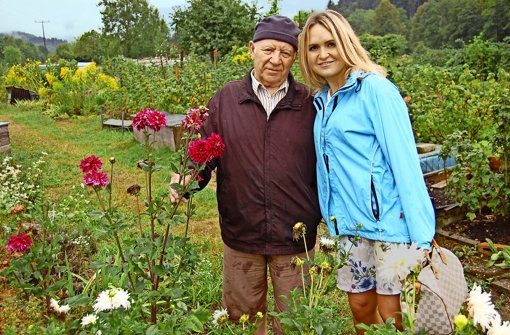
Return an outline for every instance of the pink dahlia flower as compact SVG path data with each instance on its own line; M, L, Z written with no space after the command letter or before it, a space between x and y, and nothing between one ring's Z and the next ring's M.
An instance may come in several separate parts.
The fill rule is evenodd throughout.
M221 137L217 133L212 133L210 137L206 139L201 139L190 142L188 149L188 153L192 161L198 164L204 164L210 161L215 158L221 157L224 151L225 146Z
M15 235L10 237L7 243L7 249L11 252L21 252L21 253L25 252L29 250L32 243L32 240L30 236L24 233L20 233L22 234Z
M102 188L109 184L109 179L106 173L104 172L95 171L91 171L87 173L83 176L83 181L85 185L100 188Z
M156 110L144 109L137 113L133 119L132 123L133 127L140 131L147 127L155 131L159 131L161 128L166 126L166 115L163 113Z
M191 141L188 148L188 153L192 161L197 164L204 164L208 162L208 156L206 148L206 140L199 139L197 140Z
M225 145L222 139L218 134L214 133L212 133L208 139L207 137L207 152L211 159L221 157L225 149Z
M193 108L189 109L183 121L183 125L186 129L191 130L199 130L202 125L207 117L208 115L207 111L209 110L204 106L202 106L198 108Z
M94 155L92 155L83 159L80 164L80 168L84 173L88 173L93 171L97 171L101 169L102 167L102 162L100 158Z

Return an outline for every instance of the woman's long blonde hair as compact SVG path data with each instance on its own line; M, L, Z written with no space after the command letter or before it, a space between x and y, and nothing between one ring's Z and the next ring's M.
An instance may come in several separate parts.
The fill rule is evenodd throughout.
M357 69L368 72L376 72L386 77L386 69L372 61L369 56L367 51L363 48L357 36L348 22L340 13L332 10L325 10L327 11L315 12L310 15L302 31L299 36L299 52L301 73L308 85L315 89L319 89L326 85L327 81L312 71L308 61L308 46L310 30L315 24L320 24L332 34L338 51L342 61L346 64L347 68L345 75L345 80L353 69Z

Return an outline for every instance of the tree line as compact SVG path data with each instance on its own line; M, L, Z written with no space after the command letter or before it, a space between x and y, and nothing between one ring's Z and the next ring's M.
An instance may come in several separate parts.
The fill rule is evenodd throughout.
M101 14L102 24L100 31L93 30L86 32L72 42L59 45L51 57L55 59L74 59L79 61L100 60L120 55L131 58L162 56L173 58L181 57L186 54L209 55L216 49L221 55L228 53L235 46L245 45L252 36L254 26L264 15L279 13L281 0L271 0L270 11L264 13L256 3L248 4L241 0L188 0L185 6L175 7L169 17L171 23L167 24L157 9L145 0L100 0L97 4ZM342 0L334 1L330 0L325 8L316 8L322 10L329 8L337 10L347 18L359 35L367 34L377 36L392 34L401 36L408 51L424 48L436 49L461 47L478 36L490 41L508 43L510 34L510 0ZM0 61L33 58L44 58L42 54L13 39L4 38L0 43ZM302 26L310 12L299 11L293 19Z

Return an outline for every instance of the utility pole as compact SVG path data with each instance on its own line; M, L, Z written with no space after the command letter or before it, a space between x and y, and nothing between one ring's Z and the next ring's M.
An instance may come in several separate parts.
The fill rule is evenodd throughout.
M51 21L46 21L42 20L40 21L35 21L35 23L41 23L43 35L43 40L45 51L45 55L46 57L48 53L48 49L47 49L45 36L44 23L48 23Z

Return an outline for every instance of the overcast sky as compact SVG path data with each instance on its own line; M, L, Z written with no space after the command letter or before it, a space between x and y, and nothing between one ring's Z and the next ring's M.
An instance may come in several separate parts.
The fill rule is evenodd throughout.
M42 36L42 24L35 21L48 21L44 26L46 38L54 37L63 39L72 40L85 32L94 29L98 31L101 25L100 7L96 6L100 0L0 0L0 32L21 31L33 34L37 36ZM281 14L293 17L300 10L306 10L315 9L320 10L325 9L328 0L281 0ZM168 15L173 7L186 5L187 0L148 0L150 4L156 6L161 12L166 14L164 19L168 21ZM258 7L269 8L270 0L257 0ZM242 0L252 4L253 0Z

